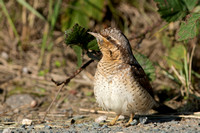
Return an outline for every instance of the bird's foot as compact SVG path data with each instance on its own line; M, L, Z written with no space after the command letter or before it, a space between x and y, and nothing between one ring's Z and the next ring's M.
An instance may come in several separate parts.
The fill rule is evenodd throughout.
M129 127L131 122L128 122L123 126L128 127Z
M108 126L112 126L115 125L115 124L118 119L120 115L117 115L112 121L107 124Z
M126 127L130 126L130 124L133 120L134 116L134 114L131 114L129 121L125 124L125 128Z

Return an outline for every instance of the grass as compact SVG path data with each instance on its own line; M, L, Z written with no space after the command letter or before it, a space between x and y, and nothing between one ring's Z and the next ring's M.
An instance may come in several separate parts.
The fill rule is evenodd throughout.
M0 4L5 15L8 21L8 22L12 29L14 33L16 38L19 40L19 35L13 22L11 18L5 5L3 0L0 0Z
M48 23L45 24L45 26L43 36L41 47L41 52L40 57L38 61L38 66L40 69L43 62L43 59L46 48L47 48L49 52L52 49L53 45L53 41L50 39L52 39L54 30L58 15L59 15L60 9L61 4L62 0L55 1L55 2L54 4L52 0L50 0L49 3L48 10L49 8L48 19ZM46 45L48 40L50 40L50 42L48 47L48 49ZM53 7L54 5L54 9Z

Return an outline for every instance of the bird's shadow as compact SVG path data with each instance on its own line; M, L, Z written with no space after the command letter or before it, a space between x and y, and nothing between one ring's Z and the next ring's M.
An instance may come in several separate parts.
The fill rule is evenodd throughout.
M153 123L163 123L173 121L181 121L182 118L178 116L174 115L135 115L134 119L138 120L138 123L144 124Z

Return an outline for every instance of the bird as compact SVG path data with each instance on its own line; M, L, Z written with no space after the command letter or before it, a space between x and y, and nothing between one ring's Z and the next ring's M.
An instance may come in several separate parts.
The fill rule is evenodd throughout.
M129 121L124 125L128 127L133 120L136 113L143 114L147 113L150 109L155 108L159 106L158 102L154 99L152 86L151 85L146 74L141 66L133 55L131 46L127 37L123 34L121 30L114 28L109 27L100 31L100 33L92 32L87 32L92 35L96 38L100 50L102 54L102 58L98 63L94 78L94 93L96 100L100 107L101 107L105 110L109 111L113 111L116 113L116 117L107 125L113 126L117 121L120 115L130 116Z

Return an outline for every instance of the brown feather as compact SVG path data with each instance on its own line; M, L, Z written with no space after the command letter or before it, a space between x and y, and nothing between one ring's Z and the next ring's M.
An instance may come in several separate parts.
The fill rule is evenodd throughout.
M132 72L134 76L134 77L145 90L153 97L154 97L153 90L148 78L143 69L137 61L133 55L134 60L135 61L130 64L132 67Z

